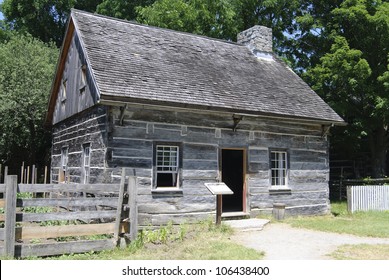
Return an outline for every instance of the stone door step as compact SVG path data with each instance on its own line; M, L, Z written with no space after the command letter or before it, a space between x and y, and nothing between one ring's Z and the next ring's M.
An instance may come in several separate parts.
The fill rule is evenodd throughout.
M234 229L242 231L261 230L262 230L264 226L270 222L270 220L253 218L254 219L249 219L231 220L223 221L222 223L230 226Z

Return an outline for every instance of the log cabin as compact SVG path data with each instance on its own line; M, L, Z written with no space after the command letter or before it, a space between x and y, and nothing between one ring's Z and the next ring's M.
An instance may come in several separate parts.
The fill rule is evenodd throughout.
M286 215L315 215L329 213L329 131L332 126L344 124L344 120L310 88L306 83L272 52L272 30L266 27L255 26L238 34L237 42L233 42L149 26L76 10L71 11L49 99L46 124L52 131L51 182L98 183L119 182L123 166L136 173L138 185L139 222L145 225L159 225L172 221L176 223L199 220L215 215L215 198L206 188L205 183L224 182L235 194L222 197L223 216L251 216L271 212L275 203L284 203Z

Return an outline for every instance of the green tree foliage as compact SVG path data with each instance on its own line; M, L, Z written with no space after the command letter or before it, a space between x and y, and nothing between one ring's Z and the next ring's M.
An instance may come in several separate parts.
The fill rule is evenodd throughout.
M67 21L71 8L75 8L87 11L94 12L97 6L102 0L4 0L4 1L0 8L4 15L6 20L14 30L23 31L28 33L44 42L54 41L58 47L62 45L62 40L65 30Z
M306 79L323 98L327 101L349 122L349 126L338 131L334 138L337 150L336 152L345 154L344 156L352 157L355 152L367 151L371 159L372 169L374 177L386 175L386 167L387 151L389 147L388 139L389 105L389 88L387 84L388 77L389 33L389 3L384 1L362 0L345 0L338 7L333 9L323 22L328 22L329 30L319 27L326 35L326 44L331 43L331 49L320 59L319 63L310 67L305 75ZM363 147L364 141L365 139L367 144Z
M55 46L45 44L29 35L20 35L13 32L8 41L0 44L0 155L0 159L1 163L7 163L11 167L17 165L22 161L32 164L38 163L43 160L47 152L47 145L51 142L49 137L42 127L47 108L47 102L56 63L58 56L58 51Z
M138 7L136 10L138 14L137 21L150 25L198 34L217 38L221 38L229 40L235 40L238 29L236 13L234 9L236 1L226 0L217 0L213 1L205 0L157 0L152 5L145 7Z
M147 6L153 4L156 0L103 0L97 7L96 11L100 14L109 16L122 19L130 20L134 20L137 18L136 7Z
M296 16L293 21L293 25L291 29L293 32L293 39L289 41L288 58L293 59L293 66L298 70L302 72L320 62L320 58L326 53L330 51L333 40L331 38L333 30L333 18L332 11L338 7L345 0L333 0L329 1L321 0L299 0L299 6L297 9Z
M6 25L4 21L0 20L0 43L5 42L9 37L9 31L6 27Z
M295 37L301 33L296 22L296 18L299 14L301 9L301 0L241 0L239 1L235 1L238 21L237 22L240 31L247 29L255 25L260 25L272 28L273 36L273 48L276 53L286 59L288 63L295 67L297 59L299 58L300 50L295 48L299 41Z

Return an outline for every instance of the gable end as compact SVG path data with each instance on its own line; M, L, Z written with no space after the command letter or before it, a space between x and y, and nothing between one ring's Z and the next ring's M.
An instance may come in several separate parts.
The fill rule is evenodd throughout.
M66 34L59 59L57 67L56 75L54 79L51 91L45 125L50 126L85 110L95 105L98 101L98 89L94 80L92 70L85 51L82 44L82 40L79 35L74 20L70 18Z

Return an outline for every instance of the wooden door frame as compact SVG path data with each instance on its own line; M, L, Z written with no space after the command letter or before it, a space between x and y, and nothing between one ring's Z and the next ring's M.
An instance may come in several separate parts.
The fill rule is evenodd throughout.
M242 187L242 212L246 213L247 209L247 186L246 182L247 168L247 154L248 148L246 147L219 147L219 167L220 179L221 181L223 176L222 169L223 169L222 164L222 151L225 150L235 150L242 151L243 155L243 164L242 169L243 167L243 171L242 178L243 176Z

